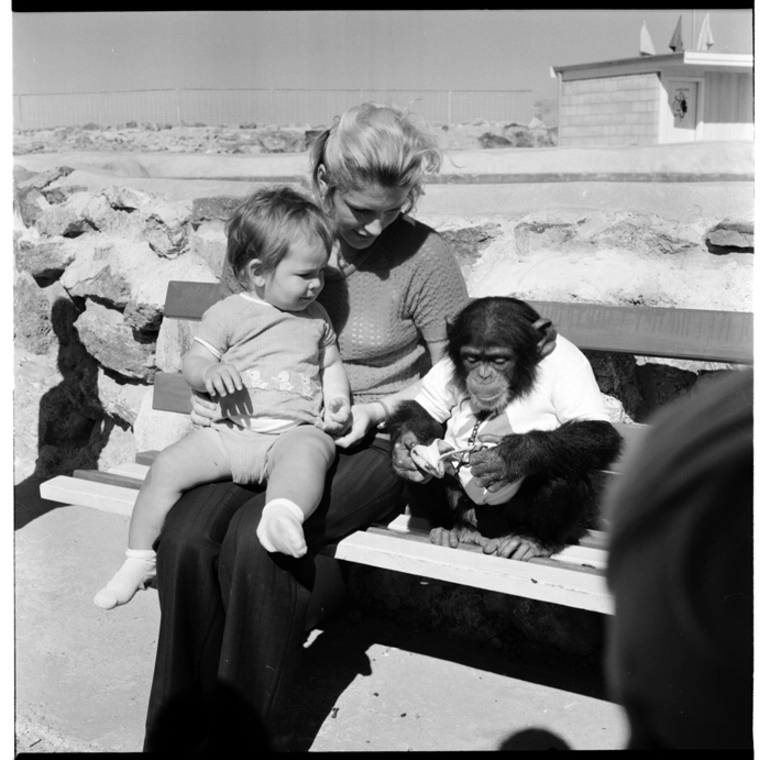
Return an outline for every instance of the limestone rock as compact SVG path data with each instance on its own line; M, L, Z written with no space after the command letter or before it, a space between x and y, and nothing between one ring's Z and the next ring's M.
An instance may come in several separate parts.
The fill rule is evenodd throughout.
M48 187L41 191L48 203L52 205L66 202L72 195L82 192L88 192L88 187L81 185L65 185L58 187Z
M715 257L708 254L702 238L710 222L700 219L684 222L668 220L652 215L574 209L531 213L517 220L501 220L499 233L482 249L466 278L471 297L514 294L526 300L579 301L611 304L751 311L753 286L751 274L751 258L738 254Z
M515 227L515 242L517 251L523 254L538 250L560 248L575 237L577 230L574 224L561 221L547 221L524 219Z
M205 198L195 199L192 204L192 208L190 217L193 225L197 225L206 221L227 221L240 203L243 201L243 197L233 196L218 196Z
M217 272L221 271L226 255L227 242L224 223L220 221L205 221L192 229L189 235L189 248L190 252L205 261L212 271Z
M479 147L483 149L492 149L512 147L513 143L506 137L486 132L479 136L478 139Z
M589 236L590 243L597 248L616 248L633 254L646 255L657 253L668 255L677 254L700 248L701 231L691 225L681 224L672 220L665 220L655 215L623 213L615 213L613 219L600 230Z
M715 253L724 253L730 250L750 252L754 251L754 222L738 220L728 218L720 222L706 233L705 240L711 251Z
M149 383L155 373L154 344L139 343L134 339L133 330L125 324L121 313L93 301L88 301L86 309L78 318L75 323L81 341L88 351L104 367L126 377Z
M41 191L53 182L72 173L74 171L71 167L61 166L40 172L32 174L24 179L20 179L17 185L20 191L25 192L33 188Z
M33 227L37 221L51 205L41 192L37 189L33 188L22 194L17 194L15 205L25 227Z
M175 259L159 258L144 242L128 242L100 236L101 242L89 250L82 251L66 270L61 279L62 283L72 295L92 298L126 311L126 317L133 328L139 330L156 329L163 310L168 282L172 280L182 280L216 282L217 278L201 259L188 253Z
M156 345L156 365L158 370L171 373L180 372L182 368L182 360L192 345L198 322L194 321L173 319L174 320L163 320L159 330Z
M500 233L500 225L491 223L481 225L456 221L452 225L442 225L440 231L441 236L451 247L459 262L462 272L466 276L481 256L483 251Z
M51 305L43 291L28 272L14 271L13 306L14 328L14 341L18 341L19 345L36 354L45 354L55 342L55 337L51 323Z
M279 130L264 133L260 136L259 141L262 146L267 152L274 153L283 153L287 152L291 153L300 152L304 149L304 134L294 134Z
M155 258L147 245L142 243L126 244L121 241L100 236L98 243L81 251L63 274L61 282L72 296L95 298L109 303L119 308L124 308L130 300L130 281L124 270L124 261L131 259L147 266Z
M99 439L98 448L95 452L96 460L95 468L103 471L134 460L137 452L135 437L132 430L128 427L124 427L117 423L108 426Z
M51 236L64 236L73 237L93 230L94 228L88 217L88 208L93 196L89 193L75 193L68 200L61 204L53 205L43 211L36 220L35 225L40 234Z
M47 238L21 236L14 244L15 264L19 270L29 272L35 279L54 279L60 276L66 268L76 258L77 250L72 244L76 241L61 237Z
M152 398L150 392L143 398L139 413L133 427L137 451L161 450L182 438L187 433L194 428L188 415L152 409Z
M97 382L98 397L102 408L107 414L121 419L130 425L134 424L139 413L145 395L152 393L152 387L133 383L119 383L111 377L100 367L98 371Z
M133 211L140 209L152 202L153 196L141 190L135 188L114 186L103 189L102 194L112 208L116 210Z
M104 194L100 193L91 197L85 209L85 217L95 231L114 237L119 237L128 241L142 239L143 223L135 214L114 208Z
M155 201L141 210L144 222L143 234L150 246L158 255L169 258L175 257L181 254L187 245L188 237L188 223L190 219L190 204L184 201L171 202L159 200Z

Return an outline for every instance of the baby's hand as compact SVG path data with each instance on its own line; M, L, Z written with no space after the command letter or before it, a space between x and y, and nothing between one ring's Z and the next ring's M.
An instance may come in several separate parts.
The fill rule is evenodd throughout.
M236 368L232 365L224 364L213 364L205 370L203 378L206 389L209 394L223 396L242 390L243 384L240 374Z
M323 421L323 430L331 435L340 435L348 429L352 420L351 408L349 400L343 397L338 397L329 401L324 410Z

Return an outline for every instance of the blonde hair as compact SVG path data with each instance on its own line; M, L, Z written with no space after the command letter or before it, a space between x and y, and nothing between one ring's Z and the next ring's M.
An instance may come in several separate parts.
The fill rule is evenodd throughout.
M442 155L436 138L422 119L400 108L367 102L349 109L335 119L333 124L318 135L310 146L311 178L314 191L320 200L328 202L336 191L361 191L373 184L390 189L408 189L407 203L403 211L408 213L423 193L422 180L425 173L436 173L440 168ZM322 192L321 181L326 184L326 191Z

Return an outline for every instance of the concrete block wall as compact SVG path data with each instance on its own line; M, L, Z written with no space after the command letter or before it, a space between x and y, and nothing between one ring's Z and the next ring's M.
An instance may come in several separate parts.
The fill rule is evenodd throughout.
M635 145L648 145L657 144L660 94L660 84L657 74L650 74L597 78L562 82L559 125L559 146L576 147Z

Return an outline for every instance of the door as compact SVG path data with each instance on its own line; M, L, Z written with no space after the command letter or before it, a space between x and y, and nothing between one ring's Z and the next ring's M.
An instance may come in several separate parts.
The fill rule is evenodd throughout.
M667 82L666 88L667 96L667 108L664 114L664 120L662 125L661 142L666 143L695 141L699 120L699 88L700 82L692 80L672 79Z

